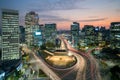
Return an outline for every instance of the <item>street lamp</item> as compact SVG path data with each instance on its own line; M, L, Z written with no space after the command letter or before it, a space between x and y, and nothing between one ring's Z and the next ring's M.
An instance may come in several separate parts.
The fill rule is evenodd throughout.
M72 54L69 50L68 55L68 56L72 56Z

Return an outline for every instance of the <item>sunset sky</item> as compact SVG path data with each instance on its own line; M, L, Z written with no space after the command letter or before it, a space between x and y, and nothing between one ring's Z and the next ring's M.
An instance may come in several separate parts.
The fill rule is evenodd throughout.
M51 23L57 23L58 30L59 29L70 29L70 24L71 26L72 22L76 21L80 23L80 24L81 29L84 25L104 26L106 26L106 28L109 28L111 22L120 22L120 0L0 0L0 9L4 8L7 9L12 9L19 10L20 18L20 25L24 25L24 20L25 14L29 12L30 11L35 11L38 15L39 13L39 18L40 18L39 22L40 24Z

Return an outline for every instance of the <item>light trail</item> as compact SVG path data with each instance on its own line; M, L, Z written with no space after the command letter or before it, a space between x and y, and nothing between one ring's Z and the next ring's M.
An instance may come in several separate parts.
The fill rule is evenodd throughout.
M95 59L90 55L86 53L84 53L75 49L72 47L71 46L67 41L67 40L62 37L60 37L61 41L62 41L61 43L61 47L59 48L64 49L65 49L69 52L74 56L76 57L77 61L77 63L72 67L68 69L58 69L51 66L45 62L42 58L43 57L41 57L37 54L33 52L31 54L33 58L37 61L36 63L37 67L38 65L40 69L41 68L45 73L46 74L53 80L66 80L66 77L68 77L67 80L101 80L100 73L99 75L98 65L96 63ZM75 76L76 78L72 79L70 78L74 76L70 73L72 73L76 72L76 76ZM66 72L62 75L59 74L59 71L63 71Z
M96 80L101 80L100 74L98 70L98 66L96 66L96 62L94 58L89 55L89 54L78 51L71 47L67 41L68 40L63 39L65 40L63 40L66 45L66 46L68 49L69 50L70 50L80 55L86 59L86 63L87 65L86 66L90 65L89 66L88 68L91 70L87 71L87 67L86 70L87 72L91 72L90 73L86 73L86 79L84 80L93 80L98 79ZM87 78L88 74L90 77L91 78ZM80 74L79 71L78 73ZM78 78L77 80L79 80ZM90 64L87 64L88 63ZM93 63L94 63L94 64L93 65ZM96 73L96 74L95 75L95 73Z

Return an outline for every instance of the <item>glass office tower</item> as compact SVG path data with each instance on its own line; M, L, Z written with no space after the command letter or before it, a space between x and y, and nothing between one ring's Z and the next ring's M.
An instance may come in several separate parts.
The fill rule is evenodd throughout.
M3 9L2 8L1 13L2 21L1 19L2 23L1 22L2 29L1 27L2 31L1 33L2 35L2 55L1 60L8 60L19 59L20 58L19 47L19 14L17 10L13 10Z

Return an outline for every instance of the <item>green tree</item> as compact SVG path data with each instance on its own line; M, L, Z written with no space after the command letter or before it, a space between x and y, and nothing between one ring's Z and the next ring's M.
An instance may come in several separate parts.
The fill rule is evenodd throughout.
M46 49L46 45L44 44L40 46L41 51L42 50L45 50Z
M45 44L47 48L55 48L55 44L52 42L48 42Z

